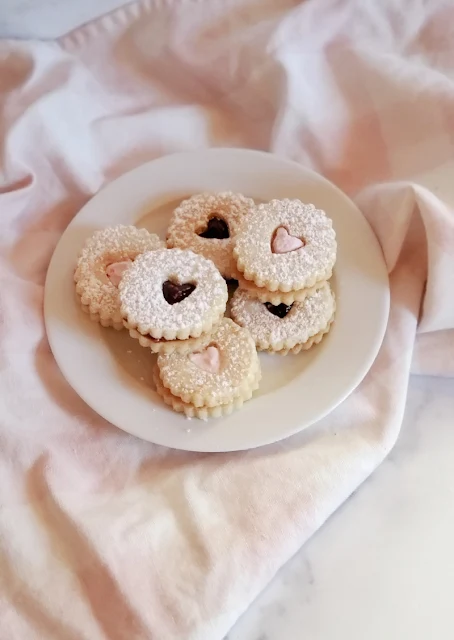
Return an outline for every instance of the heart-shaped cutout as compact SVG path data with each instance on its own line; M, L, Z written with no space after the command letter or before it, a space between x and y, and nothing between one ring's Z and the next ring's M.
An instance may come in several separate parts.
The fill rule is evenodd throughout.
M163 291L163 295L167 303L171 305L178 303L182 301L186 298L195 290L196 286L191 283L178 284L168 280L164 282L162 287Z
M230 237L229 229L226 221L221 218L216 217L212 217L208 222L206 230L199 234L197 234L201 237L209 239L226 239Z
M199 368L207 372L212 373L218 373L220 369L220 353L218 347L211 345L202 352L197 353L193 353L189 355L189 359Z
M131 264L133 260L128 259L121 261L112 263L106 267L106 274L111 283L116 287L118 287L123 275L126 270Z
M299 249L304 246L304 242L299 238L291 235L285 227L279 227L276 231L273 238L272 243L272 252L276 254L282 254L294 251Z
M293 305L286 305L282 303L278 305L273 305L266 301L265 305L268 311L279 318L284 318L288 314L291 309Z

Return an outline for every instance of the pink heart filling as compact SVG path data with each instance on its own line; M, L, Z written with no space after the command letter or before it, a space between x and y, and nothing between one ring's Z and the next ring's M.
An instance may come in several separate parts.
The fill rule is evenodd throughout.
M113 263L107 266L106 270L106 274L110 281L114 286L118 287L119 284L126 269L129 267L132 261L129 259L122 261Z
M282 254L297 250L304 246L304 242L300 238L290 235L286 228L280 226L276 231L272 241L272 252L276 254Z
M220 356L219 349L215 346L210 346L202 352L190 354L189 359L199 368L207 372L212 373L218 373L220 369Z

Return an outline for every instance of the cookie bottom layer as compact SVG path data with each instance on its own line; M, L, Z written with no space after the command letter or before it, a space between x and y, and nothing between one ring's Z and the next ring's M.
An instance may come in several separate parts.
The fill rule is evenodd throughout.
M334 321L334 314L333 316L325 328L310 338L304 343L300 343L290 347L291 346L277 349L273 349L272 346L268 348L263 350L268 353L280 355L284 356L290 354L294 355L298 354L302 351L306 351L310 349L315 345L319 344L323 340L324 336L328 334Z
M247 393L229 403L211 407L205 406L197 407L189 403L184 402L182 399L175 396L164 386L159 375L159 368L156 366L153 372L153 377L157 392L167 405L168 405L176 412L185 414L189 418L197 418L203 420L210 418L215 418L229 415L235 410L240 409L244 403L252 397L253 393L259 386L261 375L259 370L254 381Z
M141 334L136 330L130 327L125 323L126 327L129 331L130 336L134 339L138 340L140 345L145 348L149 348L154 353L165 354L180 353L184 354L203 349L209 344L212 336L212 331L206 333L197 338L188 338L185 340L157 340ZM212 328L215 332L216 326Z
M295 302L303 302L307 296L312 295L325 284L326 280L322 280L318 282L313 286L309 288L287 292L277 291L271 291L263 287L258 287L254 282L247 280L240 274L237 278L238 280L239 288L245 290L252 296L264 303L268 302L276 307L281 304L290 305Z

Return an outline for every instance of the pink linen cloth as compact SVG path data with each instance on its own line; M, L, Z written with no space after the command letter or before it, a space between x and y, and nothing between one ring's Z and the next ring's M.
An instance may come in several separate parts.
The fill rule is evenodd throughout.
M153 0L134 3L54 42L4 41L0 44L0 318L0 638L7 640L212 640L221 639L275 573L383 460L399 436L411 366L416 373L454 375L454 41L452 37L454 6L442 0L427 2L340 0ZM280 444L244 453L204 455L167 450L135 439L103 421L77 397L62 377L49 350L42 319L43 284L49 259L63 229L86 201L111 179L149 159L178 150L230 145L270 150L323 173L356 199L380 238L390 275L392 301L389 327L377 360L362 384L334 413L300 435Z

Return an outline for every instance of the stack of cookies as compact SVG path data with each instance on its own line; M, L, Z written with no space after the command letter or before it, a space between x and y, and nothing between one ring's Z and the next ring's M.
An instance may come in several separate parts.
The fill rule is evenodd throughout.
M335 301L329 282L336 259L337 247L335 234L331 221L323 211L301 201L284 199L258 205L252 209L244 219L236 236L233 252L239 273L239 287L233 297L231 311L233 319L242 326L247 327L253 336L258 349L285 355L306 350L318 343L329 330L335 314Z
M252 397L253 392L258 388L261 376L260 364L253 339L247 330L242 328L229 319L224 318L213 333L210 345L203 350L186 355L179 353L159 354L154 374L154 380L158 394L176 411L182 413L191 418L196 417L203 419L224 416L241 407L244 402Z
M138 340L140 345L159 355L154 373L157 392L175 411L203 419L225 415L242 406L258 387L261 376L260 364L254 342L249 332L225 317L228 294L226 282L212 261L189 250L163 248L163 243L157 236L136 228L120 226L97 231L86 243L79 258L75 273L76 289L82 308L95 321L106 327L127 328L131 337Z
M241 194L223 192L218 194L198 194L182 202L174 211L167 233L167 249L157 236L143 229L122 225L97 232L88 240L80 255L75 273L76 289L83 310L103 326L126 329L145 348L158 355L154 377L157 392L169 406L189 417L207 418L226 415L250 398L259 385L261 373L257 350L285 355L306 350L321 341L334 320L335 302L329 282L336 259L336 240L331 221L322 210L298 200L276 200L258 205ZM231 300L231 319L224 317L228 298L227 280L235 279L239 284Z
M248 329L255 340L257 349L285 355L306 350L318 343L329 330L335 314L335 300L329 282L336 259L337 247L336 238L331 221L323 211L310 204L305 204L298 200L275 200L259 205L239 194L224 192L219 194L198 194L186 200L174 211L167 233L167 245L189 248L211 259L226 279L235 278L239 286L232 299L231 314L235 322Z
M331 221L323 211L310 204L303 204L300 200L276 200L254 207L244 219L236 236L233 253L240 276L239 283L242 288L253 294L261 301L275 304L290 304L304 299L308 293L330 278L336 259L337 246L335 233Z

